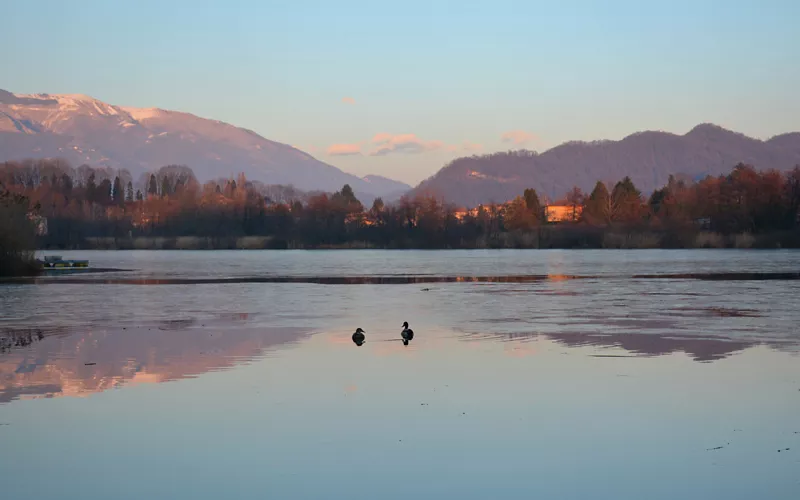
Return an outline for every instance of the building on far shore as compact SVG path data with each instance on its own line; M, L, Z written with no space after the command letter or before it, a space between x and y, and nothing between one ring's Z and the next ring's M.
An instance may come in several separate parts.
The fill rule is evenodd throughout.
M582 213L583 207L579 205L575 206L569 205L549 205L545 207L545 215L546 221L551 223L562 222L574 222L578 220Z
M569 205L546 205L544 211L545 217L545 221L549 223L570 222L576 222L580 217L582 213L583 207L579 205L575 206ZM479 212L479 208L468 209L462 208L454 211L454 216L461 221L468 216L477 217ZM511 202L507 202L496 207L501 214L507 209Z
M459 221L463 221L464 218L468 216L477 217L479 210L478 208L467 209L461 208L453 212L453 214Z

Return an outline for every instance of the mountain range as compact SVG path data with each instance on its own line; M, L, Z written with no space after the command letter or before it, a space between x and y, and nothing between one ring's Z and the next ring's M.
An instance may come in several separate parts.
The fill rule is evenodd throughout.
M0 90L0 161L50 157L61 157L76 167L83 164L129 170L134 176L170 164L189 165L201 181L245 173L248 178L268 184L292 185L304 191L334 191L349 183L359 197L383 196L389 200L412 188L404 183L378 176L358 177L344 172L294 147L266 139L252 131L215 120L205 119L188 113L152 108L135 108L111 105L88 96L72 94L40 94L22 95Z
M457 158L412 190L408 184L375 175L360 177L339 170L294 147L266 139L252 131L187 113L160 109L115 106L81 94L16 94L0 89L0 161L59 156L75 166L85 164L129 170L134 176L170 164L189 165L201 181L245 174L249 179L270 185L292 185L301 191L334 191L349 183L363 203L369 204L376 195L390 202L405 194L431 194L458 205L469 206L512 199L530 186L555 201L575 185L588 192L598 180L612 184L627 175L645 195L665 184L670 175L692 179L728 173L738 162L749 163L760 169L788 169L800 163L800 132L782 134L763 141L711 124L698 125L684 135L655 131L638 132L618 141L568 142L541 153L524 150Z
M765 141L748 137L712 124L700 124L684 135L653 131L635 133L618 141L568 142L539 154L531 151L513 151L456 159L414 189L411 194L430 194L464 206L475 206L481 203L503 202L522 194L524 188L533 188L555 201L574 186L589 192L598 180L612 184L629 175L636 187L646 194L666 184L670 175L692 179L729 173L738 162L750 164L761 170L773 169L788 170L800 163L800 132L779 135Z

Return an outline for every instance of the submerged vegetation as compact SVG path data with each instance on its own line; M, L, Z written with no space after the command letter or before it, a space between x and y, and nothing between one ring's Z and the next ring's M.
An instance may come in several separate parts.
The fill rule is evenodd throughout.
M405 197L390 205L377 198L370 207L364 207L347 184L337 193L299 194L290 187L263 186L240 177L200 184L187 166L168 166L142 177L136 186L128 172L85 166L74 169L59 159L0 163L0 181L5 187L4 212L1 231L3 256L14 255L15 268L29 264L36 244L44 248L164 249L357 248L699 248L800 247L800 166L787 173L775 171L758 172L753 166L739 164L728 175L689 182L670 179L668 184L645 198L627 176L611 187L599 181L588 195L576 187L555 203L545 203L532 188L507 203L482 205L470 209L449 205L432 196ZM35 240L33 223L27 215L32 202L47 222L47 231Z

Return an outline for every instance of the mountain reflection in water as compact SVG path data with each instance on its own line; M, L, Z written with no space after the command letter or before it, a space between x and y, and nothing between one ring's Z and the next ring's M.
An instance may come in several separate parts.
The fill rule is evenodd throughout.
M499 341L516 342L530 341L539 338L545 338L567 347L583 347L590 346L623 349L635 356L661 356L676 353L685 353L697 362L708 362L723 359L733 354L758 345L766 345L777 350L787 350L794 351L795 344L748 341L738 341L725 338L715 338L667 336L655 334L601 334L570 332L541 334L535 333L520 333L497 335L488 335L472 334L466 337L467 340L479 340L494 339Z
M272 329L252 326L245 321L227 321L202 325L191 319L180 319L146 326L106 329L88 327L84 330L68 332L63 329L40 332L29 345L9 348L4 354L0 354L0 404L22 397L82 396L118 387L147 383L159 383L193 377L212 371L227 369L263 356L270 348L295 342L309 334L305 330L290 328ZM6 338L27 337L27 332L6 332L0 334Z
M250 324L247 314L237 314L201 324L195 319L176 319L143 326L109 329L92 327L71 331L64 329L24 331L7 331L1 334L6 339L25 338L19 346L8 347L0 356L0 404L20 398L74 396L79 397L120 387L148 383L159 383L194 377L207 372L228 369L265 356L269 351L307 338L313 332L299 328L266 328ZM682 352L699 362L716 361L754 346L767 345L775 349L795 351L796 343L730 339L722 337L671 336L648 333L590 333L583 332L485 334L468 332L459 336L462 340L522 343L542 338L570 348L593 347L621 349L635 356L659 356ZM443 344L431 344L428 348L443 350Z

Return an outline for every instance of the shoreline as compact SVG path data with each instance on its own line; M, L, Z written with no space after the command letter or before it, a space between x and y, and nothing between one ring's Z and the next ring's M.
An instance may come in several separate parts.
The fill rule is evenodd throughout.
M55 284L154 285L193 285L216 284L283 284L358 285L395 285L449 283L537 283L550 281L616 279L639 280L685 280L708 281L791 281L800 280L800 271L796 272L726 272L602 275L464 275L460 276L448 275L435 276L427 275L373 275L351 276L268 276L216 277L193 278L189 277L143 277L91 278L48 276L17 277L0 279L0 283L29 284ZM102 269L94 272L131 272L131 270L113 269ZM87 270L80 273L91 273Z
M49 252L75 250L283 250L517 250L546 250L550 249L571 250L654 250L750 249L761 250L800 249L800 234L790 233L738 234L724 235L717 233L700 233L694 237L682 242L670 239L668 234L640 233L604 233L603 237L589 240L571 238L559 239L557 230L550 235L556 238L528 238L528 233L514 234L499 241L482 244L440 245L419 245L407 240L381 245L365 240L352 241L347 243L307 244L266 236L249 236L234 238L188 237L154 237L116 238L110 237L88 238L78 245L63 246L55 245L40 245L36 252Z

